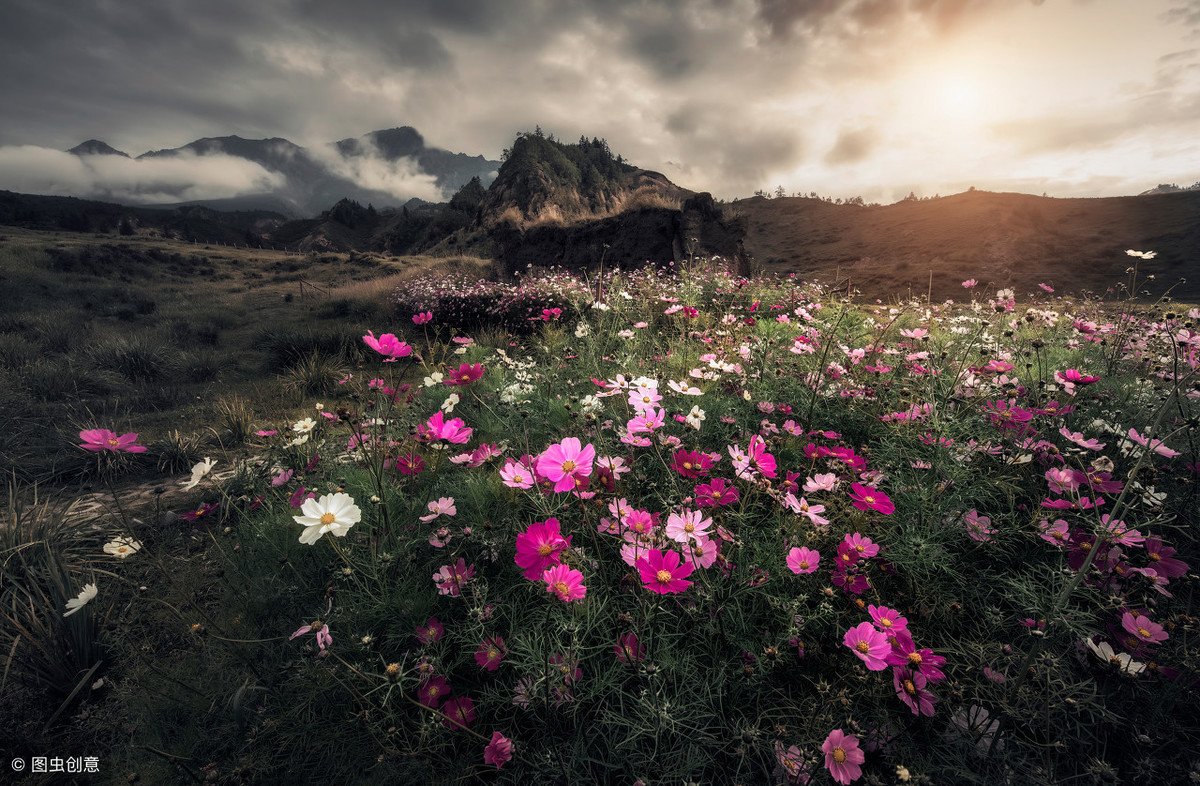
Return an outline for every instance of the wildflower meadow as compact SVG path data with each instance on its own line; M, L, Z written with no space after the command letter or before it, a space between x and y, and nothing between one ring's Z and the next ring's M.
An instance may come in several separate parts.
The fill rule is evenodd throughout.
M652 784L1048 783L1200 783L1196 585L1200 309L1173 304L1001 290L967 279L956 302L861 302L791 276L737 278L716 261L580 277L549 269L507 283L431 274L392 294L390 315L361 337L365 360L341 373L334 390L254 424L247 451L208 456L190 472L161 479L191 496L168 531L112 494L117 526L5 551L4 678L56 685L65 720L81 706L111 724L59 740L127 749L112 782L147 758L183 782L441 783ZM148 449L136 431L99 420L78 434L77 449L99 463ZM88 698L97 680L108 680L109 698Z

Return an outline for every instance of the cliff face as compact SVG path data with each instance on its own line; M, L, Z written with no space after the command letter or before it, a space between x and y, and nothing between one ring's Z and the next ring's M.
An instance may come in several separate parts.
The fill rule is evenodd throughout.
M605 267L630 269L679 263L691 256L720 256L729 261L737 272L746 272L746 259L742 246L744 230L739 223L726 220L709 194L698 194L685 201L681 210L666 208L648 208L628 211L607 218L564 225L537 225L524 230L509 222L499 223L490 229L498 267L507 275L514 275L530 266L559 265L573 272L599 269L602 257Z

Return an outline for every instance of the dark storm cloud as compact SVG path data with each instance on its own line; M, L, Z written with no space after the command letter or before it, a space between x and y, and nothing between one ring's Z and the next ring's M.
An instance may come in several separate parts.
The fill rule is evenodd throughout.
M308 146L377 129L413 124L434 145L495 158L516 132L539 124L563 138L606 136L615 151L652 168L667 160L686 162L681 185L750 191L804 161L803 133L784 110L815 84L833 84L852 68L857 79L888 72L897 26L914 24L942 32L1010 5L1014 0L610 0L389 0L204 0L7 0L0 35L0 145L67 148L94 136L135 155L148 149L174 147L203 136L284 137ZM851 137L833 157L858 155Z

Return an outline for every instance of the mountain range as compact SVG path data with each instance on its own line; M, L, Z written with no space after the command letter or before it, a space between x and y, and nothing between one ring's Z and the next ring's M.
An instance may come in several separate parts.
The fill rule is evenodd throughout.
M341 161L400 161L438 171L445 192L475 167L496 167L470 177L443 202L411 199L395 207L355 182L335 177L321 159L284 140L203 139L179 149L146 153L144 157L225 155L254 163L291 184L290 192L156 209L75 199L0 192L0 224L95 233L148 234L201 242L284 248L302 252L344 251L486 257L509 275L533 266L559 265L578 270L678 263L696 257L719 256L732 262L736 271L793 274L880 299L908 295L961 299L963 279L1040 295L1039 283L1065 294L1120 292L1121 285L1186 300L1200 300L1200 188L1161 187L1139 196L1075 199L980 191L880 205L808 197L760 196L724 203L675 185L661 174L635 167L595 138L568 144L537 132L520 134L498 163L428 148L413 129L392 129L334 143L330 148ZM71 152L81 156L124 156L103 143L93 139ZM335 198L309 217L299 218L286 206ZM1126 249L1157 252L1153 259L1137 261L1136 282Z
M202 138L176 148L149 151L134 158L100 140L90 139L66 151L79 157L112 156L138 161L161 161L179 159L228 157L258 166L267 177L259 179L265 188L233 197L196 200L150 206L172 207L176 204L200 205L220 210L269 210L293 218L311 217L343 198L384 207L399 206L415 197L434 202L443 201L476 176L486 184L492 180L501 162L427 146L418 130L407 126L376 131L309 149L283 138L247 139L237 136ZM99 192L80 196L106 197L101 180ZM154 193L163 191L162 182L155 182Z

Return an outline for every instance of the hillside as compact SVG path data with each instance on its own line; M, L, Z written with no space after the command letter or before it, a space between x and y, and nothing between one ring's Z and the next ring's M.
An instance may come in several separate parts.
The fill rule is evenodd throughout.
M1059 199L1020 194L972 191L938 199L905 201L886 206L868 207L832 204L818 199L796 198L737 200L731 207L746 223L745 249L768 272L796 272L799 276L852 287L873 298L927 292L933 272L933 299L962 298L961 281L968 278L1016 289L1018 294L1037 292L1043 282L1061 291L1101 293L1125 279L1132 260L1123 253L1127 249L1158 251L1156 259L1139 262L1139 280L1158 294L1185 278L1173 291L1175 298L1200 299L1200 191L1183 191L1145 196L1089 199Z

